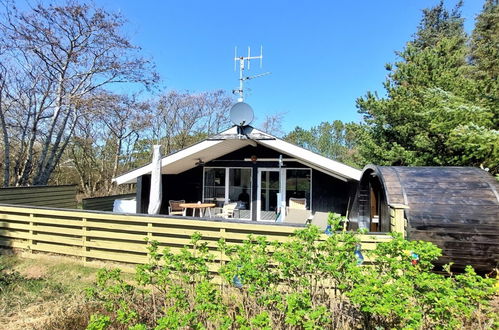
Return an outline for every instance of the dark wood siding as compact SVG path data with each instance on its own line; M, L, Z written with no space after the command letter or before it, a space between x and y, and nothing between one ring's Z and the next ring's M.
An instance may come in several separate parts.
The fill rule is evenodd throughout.
M439 265L451 261L456 269L461 269L470 264L480 271L487 271L496 267L499 260L499 185L495 178L481 169L468 167L400 167L366 166L358 189L363 187L368 177L376 176L385 192L386 199L385 204L398 203L406 204L410 207L406 212L406 217L408 221L408 238L412 240L423 240L432 242L443 249L443 256L439 261Z
M183 199L187 202L194 202L201 201L202 197L202 189L203 167L197 167L175 175L162 175L162 202L160 210L160 214L168 214L169 200L178 200ZM137 183L137 190L136 194L137 204L137 213L147 213L149 200L151 177L150 175L145 175L138 178Z
M226 160L244 160L245 158L249 158L253 155L257 156L258 159L265 158L279 158L280 154L285 158L293 158L288 155L260 145L255 146L257 147L247 146L230 153L218 158L219 159L212 161L214 162ZM251 162L246 162L249 163Z
M346 215L347 207L350 197L357 184L357 183L351 183L342 181L317 170L312 170L312 208L315 213L316 211L323 212L333 212Z
M62 185L60 186L43 186L21 187L0 188L0 203L51 207L58 208L76 208L76 193L77 189L76 185Z
M357 183L345 182L316 170L312 170L312 211L334 212L346 215L347 207ZM248 146L206 163L204 167L245 167L253 169L252 199L253 203L253 219L256 219L257 179L257 171L258 167L267 168L275 168L279 167L278 161L261 161L261 159L278 159L281 154L284 159L293 157L259 145L256 147ZM187 202L196 202L202 200L203 176L203 165L175 175L163 175L163 194L161 214L168 214L168 201L183 199ZM150 175L145 175L137 179L137 209L139 213L146 213L149 201L150 181ZM307 166L295 161L284 162L284 168L308 168ZM255 154L259 160L255 164L244 160L250 157Z
M195 202L202 201L202 193L203 167L197 167L175 175L163 175L163 187L162 194L163 192L162 204L160 214L168 214L169 200L179 200L183 199L187 202Z
M136 194L136 213L147 213L148 206L149 202L150 187L151 179L151 175L145 175L137 177Z

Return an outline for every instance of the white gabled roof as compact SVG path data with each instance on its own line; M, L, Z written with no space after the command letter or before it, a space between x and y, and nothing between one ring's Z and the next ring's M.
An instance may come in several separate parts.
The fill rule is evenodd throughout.
M192 168L196 166L197 160L202 159L205 163L239 149L248 145L260 144L269 148L283 153L293 157L299 162L343 180L360 180L362 171L320 155L282 140L256 129L251 128L250 139L246 138L241 139L235 138L237 135L237 127L233 127L211 138L198 143L162 158L161 163L163 174L177 174ZM113 179L117 184L132 183L136 183L137 177L151 173L151 164L147 165L131 171Z

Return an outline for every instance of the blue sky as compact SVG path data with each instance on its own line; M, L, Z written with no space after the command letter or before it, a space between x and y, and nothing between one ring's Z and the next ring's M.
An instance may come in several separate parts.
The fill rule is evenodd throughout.
M282 128L287 132L298 126L308 128L321 122L339 119L345 121L360 121L354 101L369 90L383 92L382 85L386 75L384 64L396 60L394 52L401 49L415 31L421 16L421 9L437 4L438 0L318 1L276 1L272 0L228 1L179 0L175 1L95 0L96 4L112 11L120 11L128 20L126 31L134 43L142 47L144 55L149 56L155 61L164 86L168 89L187 90L195 92L219 89L230 91L238 86L238 73L234 71L233 58L235 45L242 51L250 46L255 54L263 45L264 51L263 70L256 61L248 73L252 75L267 71L273 74L249 82L246 102L252 105L257 119L256 126L263 120L266 114L286 113ZM467 31L472 30L474 19L482 8L483 0L465 0L463 11ZM447 7L452 8L456 0L447 0Z

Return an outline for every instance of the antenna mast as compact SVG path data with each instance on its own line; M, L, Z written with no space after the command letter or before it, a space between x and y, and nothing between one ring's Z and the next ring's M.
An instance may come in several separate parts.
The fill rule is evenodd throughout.
M250 47L248 47L248 56L237 56L237 46L235 47L234 66L234 72L236 69L237 61L239 61L239 89L233 90L233 93L239 95L238 102L244 102L244 81L263 76L270 74L270 72L268 72L252 76L244 76L245 64L245 60L247 64L247 69L250 70L250 61L253 59L260 59L260 68L262 67L263 57L263 48L261 45L261 51L259 56L251 56Z

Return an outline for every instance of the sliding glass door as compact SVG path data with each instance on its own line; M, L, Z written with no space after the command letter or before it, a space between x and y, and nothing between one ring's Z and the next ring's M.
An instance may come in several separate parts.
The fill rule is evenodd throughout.
M257 203L258 205L257 220L276 221L279 215L279 193L281 193L281 174L279 169L259 169L258 174L258 196Z
M286 214L285 209L288 207L296 207L296 203L298 203L307 210L311 210L311 169L305 168L292 169L288 168L262 168L258 170L257 213L257 220L270 221L285 221ZM295 203L291 206L290 198Z

